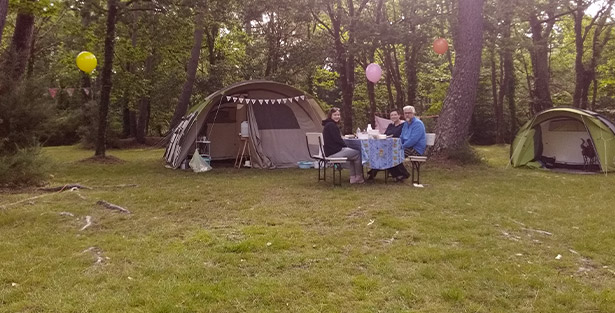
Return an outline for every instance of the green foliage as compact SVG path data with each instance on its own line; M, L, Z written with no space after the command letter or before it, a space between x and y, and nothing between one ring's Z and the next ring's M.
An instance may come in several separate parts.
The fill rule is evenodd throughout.
M32 147L24 148L8 154L4 153L0 154L0 187L9 187L38 186L43 184L48 177L49 170L51 169L51 163L37 145Z
M29 80L18 84L13 84L5 93L0 95L0 155L7 154L12 154L16 152L20 149L37 145L38 141L45 133L44 124L52 114L53 110L53 103L45 95L47 91L40 86L40 81L36 80Z

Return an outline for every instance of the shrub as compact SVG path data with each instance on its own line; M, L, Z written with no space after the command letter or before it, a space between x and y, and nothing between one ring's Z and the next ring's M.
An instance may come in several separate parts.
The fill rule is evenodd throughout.
M15 187L36 185L39 186L43 184L50 168L50 163L44 156L38 146L21 149L18 149L15 153L0 155L0 186L5 187Z
M38 140L45 132L44 124L52 114L53 106L53 102L44 96L45 91L37 81L24 81L23 83L14 86L9 90L0 95L0 155L10 155L15 153L21 148L34 146L38 145Z

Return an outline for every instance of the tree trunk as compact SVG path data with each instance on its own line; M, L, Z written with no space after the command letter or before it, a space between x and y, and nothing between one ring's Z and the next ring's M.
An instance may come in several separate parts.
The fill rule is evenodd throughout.
M6 18L8 14L8 0L0 0L0 44L2 43L2 39L3 31L6 20Z
M496 126L495 139L495 143L498 144L502 143L502 113L502 103L503 103L498 95L497 70L495 54L496 54L495 47L495 42L491 45L490 54L491 76L492 97L495 119ZM504 88L503 83L500 87L500 96L504 93L501 90Z
M459 0L458 18L459 40L455 40L456 48L456 60L451 81L436 128L437 139L434 149L435 153L443 153L448 150L454 149L462 146L466 140L476 99L478 81L480 72L483 31L483 0Z
M505 7L509 9L504 20L502 25L503 29L502 34L502 53L501 53L503 77L498 98L499 115L496 115L496 120L499 121L498 133L499 141L496 137L496 143L500 144L504 143L504 136L505 132L503 111L504 97L508 97L509 110L511 118L510 132L513 137L516 133L516 111L514 95L515 82L515 78L513 54L514 47L511 38L511 24L512 22L510 5Z
M338 0L335 15L331 17L335 45L337 69L339 75L339 79L342 95L343 122L344 126L343 132L346 134L352 133L352 102L354 86L350 83L351 79L350 75L354 72L354 68L349 68L351 65L349 61L351 59L351 55L349 51L342 42L342 38L341 17L343 13L343 8L340 0Z
M150 114L151 98L150 92L148 90L148 94L142 96L139 102L137 127L136 134L136 141L139 143L144 144L148 131L149 118ZM154 57L156 49L155 48L151 55L149 55L145 62L145 73L146 77L151 77L154 67Z
M30 51L29 52L29 58L27 64L26 76L28 79L31 78L34 71L34 66L36 59L35 47L36 45L36 40L38 33L39 29L35 26L34 25L33 32L33 33L31 37L31 41L29 47Z
M591 111L595 110L596 106L597 88L597 80L595 76L594 77L593 82L592 86L593 86L592 94L592 98L591 105L589 108Z
M122 105L122 137L125 138L129 138L131 135L131 119L130 114L131 116L131 111L128 106L127 100L123 99L122 101L121 99Z
M201 48L204 34L204 22L205 18L204 9L201 8L195 18L194 40L190 59L187 68L187 77L183 87L182 92L179 98L179 101L170 124L170 128L171 130L180 123L183 117L186 113L188 109L193 88L196 77L196 73L199 61Z
M575 38L576 56L575 61L576 81L573 106L581 108L588 109L589 87L594 81L594 89L590 109L594 109L596 88L595 82L596 78L596 68L601 57L602 50L610 39L612 31L613 25L606 22L609 17L615 0L609 0L603 10L598 11L592 20L592 24L583 27L584 6L582 1L577 0L577 11L573 13L575 24ZM590 31L592 26L595 26L592 39L591 59L588 65L583 63L584 45L585 40ZM604 36L600 38L604 34Z
M99 116L95 157L96 156L105 157L106 151L106 141L107 119L110 102L110 98L112 86L112 72L115 42L115 30L117 18L118 8L116 0L108 0L105 43L104 50L104 63L101 78L101 95L99 111Z
M394 84L396 91L396 103L397 107L403 107L405 104L405 97L402 84L400 69L399 62L396 50L395 45L391 45L392 57L393 72Z
M418 60L418 53L420 49L420 44L414 43L410 48L409 44L404 44L405 62L405 71L407 83L407 94L408 104L415 107L417 110L417 114L421 115L424 110L423 106L417 106L416 99L416 94L418 86L417 68Z
M396 107L392 91L392 79L393 81L391 70L390 72L389 67L386 56L381 58L384 60L385 74L385 81L387 89L388 103L387 107L389 112L393 110L394 109L402 109Z
M551 17L546 23L544 30L542 25L543 21L539 21L536 15L532 14L530 17L530 23L532 34L533 47L530 50L534 79L532 106L532 113L534 114L546 109L554 106L551 99L549 82L550 82L549 58L549 51L548 44L551 31L556 19Z
M573 107L585 109L582 103L582 99L584 91L584 87L589 85L585 80L587 76L586 74L586 70L583 63L584 45L583 26L583 19L585 15L583 3L583 0L576 0L577 7L575 12L572 13L574 18L575 48L576 55L575 56L575 89L573 97Z
M130 102L130 98L125 96L122 101L123 105L123 138L132 138L136 137L137 126L137 122L136 113L134 109L134 105ZM134 50L137 46L138 22L138 17L134 15L132 16L131 41L131 45ZM132 61L129 60L126 64L126 71L132 75L135 75L135 67Z
M31 51L30 47L32 40L35 16L28 12L20 12L17 16L15 28L10 46L5 53L3 60L3 75L6 80L7 85L20 80L25 73L30 55Z
M355 53L354 55L355 47L355 26L356 20L354 4L353 0L347 0L348 12L350 19L350 21L347 32L348 36L345 67L346 73L345 77L346 81L346 88L342 90L343 94L343 106L345 110L343 130L345 134L353 134L353 115L352 104L354 95L355 83ZM339 8L341 12L341 2Z

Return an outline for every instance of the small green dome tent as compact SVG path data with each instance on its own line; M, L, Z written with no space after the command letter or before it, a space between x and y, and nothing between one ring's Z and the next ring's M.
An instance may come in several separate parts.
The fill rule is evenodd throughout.
M513 167L520 167L524 166L533 167L564 168L577 169L587 171L597 171L606 172L615 170L615 127L613 123L603 116L592 111L563 107L558 107L545 110L537 114L533 118L520 128L511 146L510 161Z

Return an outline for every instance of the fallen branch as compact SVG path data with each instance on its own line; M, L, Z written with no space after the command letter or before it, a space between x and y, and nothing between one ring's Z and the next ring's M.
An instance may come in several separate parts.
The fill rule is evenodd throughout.
M551 233L547 231L534 229L528 228L522 228L523 230L530 231L546 235L551 236L552 236L552 233Z
M95 203L98 205L100 205L106 208L111 210L115 210L119 211L123 213L131 214L132 213L128 210L124 208L114 204L108 202L103 200L100 200Z
M90 216L86 216L86 225L85 225L79 230L82 231L91 226L92 224L92 217Z
M41 191L52 192L61 192L67 190L73 190L74 188L81 189L87 189L91 190L92 188L78 184L65 184L67 185L52 187L39 188L37 189Z
M6 209L10 206L11 206L22 203L28 201L36 199L50 195L54 195L52 194L44 194L40 195L32 197L15 202L3 205L0 205L0 209Z

